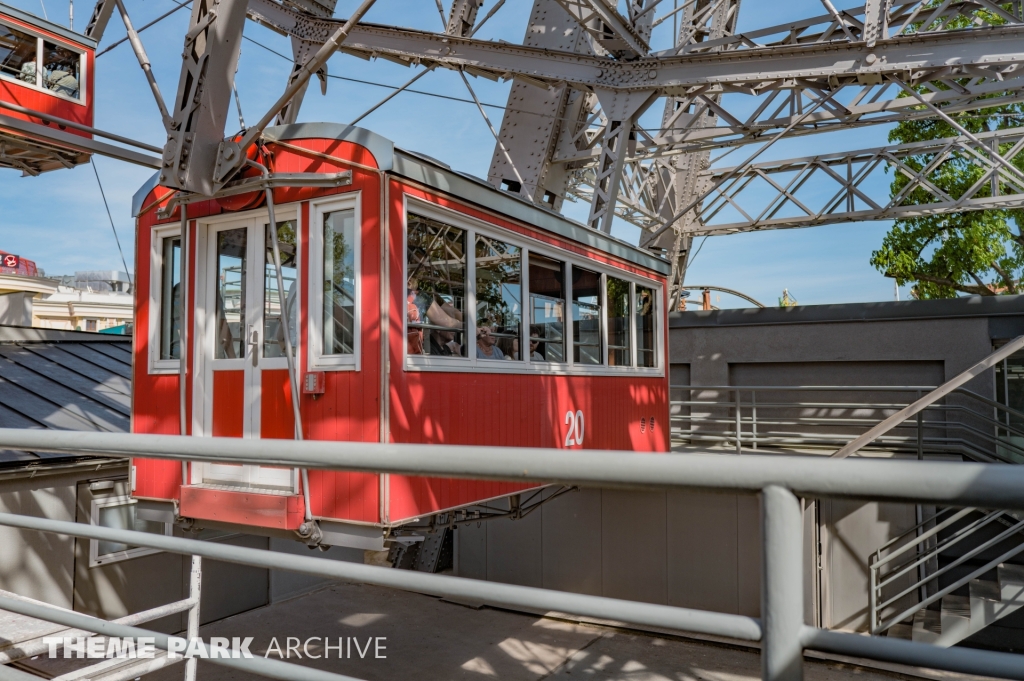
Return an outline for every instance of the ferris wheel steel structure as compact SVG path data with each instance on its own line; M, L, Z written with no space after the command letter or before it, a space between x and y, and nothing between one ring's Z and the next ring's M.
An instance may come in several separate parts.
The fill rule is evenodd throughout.
M485 0L452 0L446 8L436 0L446 30L435 32L361 22L376 0L364 0L349 18L334 18L336 0L194 0L175 99L165 104L123 0L99 0L85 34L98 42L115 10L121 13L133 50L146 75L168 134L160 164L160 183L187 196L230 192L267 125L295 122L311 77L326 87L327 61L336 52L424 68L408 84L437 68L458 71L496 139L487 179L496 187L558 212L567 199L589 203L588 226L608 233L616 217L640 228L640 245L661 253L673 262L672 301L678 301L694 236L1024 206L1024 174L1015 163L1024 153L1024 127L974 135L950 115L1024 100L1024 13L1021 0L871 0L861 7L839 11L827 0L820 15L737 34L740 0L654 0L534 0L522 44L480 40L472 36L505 2L500 0L480 19ZM245 20L249 19L291 39L294 67L277 102L239 136L224 136ZM910 120L944 119L958 135L947 139L767 162L758 161L761 154L781 139ZM495 130L465 76L512 82L504 117ZM946 164L967 161L983 168L981 178L961 196L949 196L928 179ZM883 200L867 191L869 181L887 168L910 179L900 195ZM671 20L676 27L672 48L655 51L651 46L653 28ZM640 118L660 105L660 127L641 126ZM745 160L727 167L711 158L736 153Z

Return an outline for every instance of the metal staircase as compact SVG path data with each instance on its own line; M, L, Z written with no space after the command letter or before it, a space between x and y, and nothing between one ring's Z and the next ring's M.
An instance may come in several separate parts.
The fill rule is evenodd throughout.
M1024 565L1008 562L1024 554L1024 514L1004 511L983 512L976 509L948 510L938 514L880 548L870 559L871 596L870 611L872 632L947 647L963 641L1024 606Z

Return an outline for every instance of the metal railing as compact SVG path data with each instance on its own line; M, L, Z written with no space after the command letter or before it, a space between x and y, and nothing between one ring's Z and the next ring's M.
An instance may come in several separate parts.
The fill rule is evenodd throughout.
M927 644L818 629L804 624L802 515L799 497L824 497L972 507L987 506L1024 510L1024 467L991 466L982 464L886 460L700 455L663 456L617 452L511 448L282 441L0 429L0 449L141 456L182 461L203 461L460 478L523 481L631 489L697 489L762 495L762 619L756 618L328 560L0 512L0 525L107 541L125 542L148 548L261 567L286 570L516 608L540 609L761 643L762 675L772 681L801 681L805 649L991 677L1024 679L1024 655L958 648L941 649ZM43 605L0 596L1 609L110 636L152 637L164 651L170 646L168 636ZM348 677L265 658L208 660L212 663L278 679L337 681ZM25 674L0 666L0 679L25 679Z
M869 557L870 582L869 591L870 632L881 635L895 625L904 622L926 608L1024 552L1024 516L1003 510L982 511L976 508L945 508L882 546ZM940 579L950 579L954 570L1001 544L1014 539L1018 541L993 559L941 587ZM999 524L1004 527L993 536L977 541L977 535L992 524ZM939 555L955 549L960 555L940 567L937 560ZM900 601L911 595L917 595L916 603L901 606Z
M676 445L713 445L743 451L837 450L935 388L926 386L670 386L674 398L670 401L672 442ZM978 462L1024 463L1024 414L963 387L951 391L942 403L932 404L877 438L865 449L903 452L922 456L931 453L961 455Z

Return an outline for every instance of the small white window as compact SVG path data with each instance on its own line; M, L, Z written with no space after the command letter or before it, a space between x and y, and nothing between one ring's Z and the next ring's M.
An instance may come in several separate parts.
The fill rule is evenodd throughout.
M181 298L181 247L180 228L176 225L154 230L151 252L150 303L150 373L176 373L180 370Z
M160 535L172 535L172 524L140 519L136 515L137 501L127 496L115 496L92 501L90 520L90 524L106 528L132 530ZM89 566L94 567L160 552L154 549L140 547L125 543L92 539L90 543L90 553Z
M309 323L310 369L358 369L360 346L360 257L361 256L359 194L317 203L312 206L309 232L310 240L310 289L311 293Z

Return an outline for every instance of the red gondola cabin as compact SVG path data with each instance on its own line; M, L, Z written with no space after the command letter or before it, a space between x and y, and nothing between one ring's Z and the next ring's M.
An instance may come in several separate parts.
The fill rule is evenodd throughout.
M246 438L293 438L293 421L284 338L287 333L296 350L304 437L318 440L581 448L656 452L668 450L665 287L669 266L664 260L419 155L395 149L391 142L365 130L333 124L296 124L266 131L272 173L351 173L351 182L335 188L289 187L274 190L286 303L282 312L270 247L268 212L259 194L189 204L187 413L192 435ZM179 433L180 213L160 218L172 193L154 180L136 194L137 271L133 425L135 433ZM160 506L205 525L249 525L249 531L293 533L303 521L305 496L299 471L270 467L192 463L186 473L175 461L134 460L134 495L151 513ZM517 484L309 470L309 507L328 544L381 548L389 530L416 519L522 491Z
M0 3L0 142L5 146L0 155L0 167L16 168L31 175L88 161L90 155L75 141L82 138L91 139L91 135L65 124L69 122L93 127L93 97L95 41L54 23ZM39 117L43 114L52 118Z

